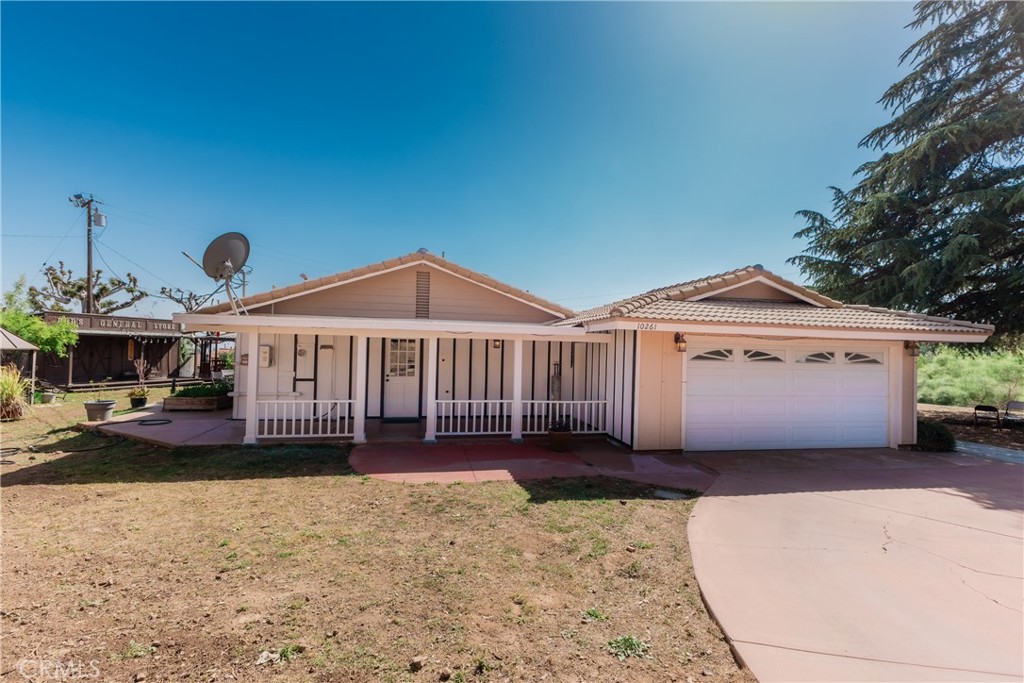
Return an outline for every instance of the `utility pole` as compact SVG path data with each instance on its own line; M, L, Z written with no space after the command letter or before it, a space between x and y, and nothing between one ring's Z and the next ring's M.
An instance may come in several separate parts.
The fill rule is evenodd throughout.
M68 199L75 206L86 209L87 217L87 280L85 313L95 313L94 288L93 250L92 245L92 230L95 218L99 227L106 227L106 216L99 213L98 209L93 208L95 203L103 203L90 194L87 198L81 194L76 194Z

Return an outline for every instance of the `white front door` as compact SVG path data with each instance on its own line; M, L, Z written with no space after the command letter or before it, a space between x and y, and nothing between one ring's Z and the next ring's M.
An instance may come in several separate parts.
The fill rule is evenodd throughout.
M384 418L419 418L419 394L420 384L418 368L419 354L419 339L389 339L386 348L384 388Z

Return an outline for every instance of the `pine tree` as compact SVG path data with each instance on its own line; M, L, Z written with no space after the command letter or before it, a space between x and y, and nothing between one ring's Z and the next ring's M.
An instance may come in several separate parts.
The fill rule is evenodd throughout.
M810 242L804 253L791 259L822 293L848 302L870 304L995 324L1003 342L1017 341L1024 332L1024 104L1024 2L940 2L917 3L912 29L931 28L902 54L901 62L913 65L909 74L887 90L880 101L893 115L892 120L870 132L859 144L880 151L882 156L858 168L859 183L849 192L835 187L831 218L814 210L797 212L808 224L795 235Z

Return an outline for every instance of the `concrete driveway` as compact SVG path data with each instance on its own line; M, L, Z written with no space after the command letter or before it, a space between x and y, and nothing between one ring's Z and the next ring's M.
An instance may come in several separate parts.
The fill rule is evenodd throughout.
M686 454L721 474L696 505L688 529L696 576L707 601L743 660L762 683L781 681L1018 681L1024 678L1024 466L957 455L916 454L879 449L853 451Z

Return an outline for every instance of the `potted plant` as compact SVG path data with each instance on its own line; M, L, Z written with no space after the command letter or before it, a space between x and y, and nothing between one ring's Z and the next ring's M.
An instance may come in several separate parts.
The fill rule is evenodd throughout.
M230 382L218 381L210 384L196 385L181 388L163 400L163 411L218 410L231 407L233 386Z
M106 382L111 378L107 377L103 381L95 385L97 392L97 398L83 402L87 414L87 418L89 422L102 421L106 421L111 419L116 402L114 399L105 399L102 394L106 388Z
M569 450L572 434L572 424L570 418L558 418L550 422L548 426L549 444L552 451L560 452L564 452Z
M150 390L145 384L145 378L150 366L141 358L133 360L138 376L138 385L130 390L127 395L129 398L131 407L135 409L145 407L147 403Z
M127 394L132 408L142 408L147 405L150 389L142 384L131 389Z

